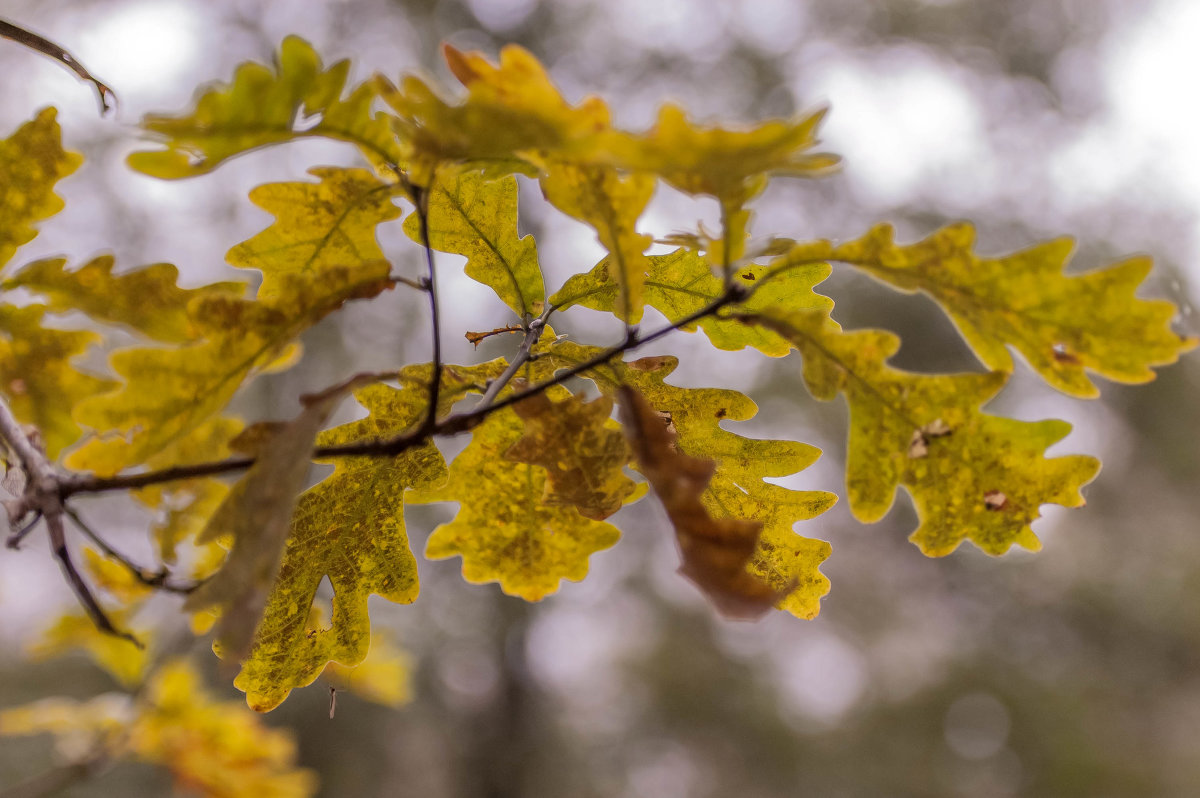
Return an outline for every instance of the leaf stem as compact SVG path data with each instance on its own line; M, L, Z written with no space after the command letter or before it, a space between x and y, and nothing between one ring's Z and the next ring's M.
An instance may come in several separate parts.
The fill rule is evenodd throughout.
M426 257L427 273L424 286L429 299L431 319L432 345L432 371L429 386L429 405L425 419L420 429L427 433L432 433L436 429L441 379L443 371L439 308L434 257L430 239L428 219L428 205L429 189L412 187L419 223L419 233Z

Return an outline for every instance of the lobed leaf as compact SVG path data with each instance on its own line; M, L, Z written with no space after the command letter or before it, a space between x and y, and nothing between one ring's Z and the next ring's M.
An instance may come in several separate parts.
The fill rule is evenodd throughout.
M397 603L412 603L418 592L416 564L409 547L403 512L404 488L427 488L445 479L446 467L439 452L431 442L393 457L353 457L336 459L334 473L299 497L278 575L273 585L253 645L234 684L247 693L247 703L257 711L269 711L283 701L291 690L312 683L332 660L345 668L355 668L367 655L372 638L367 603L373 593ZM429 368L407 368L401 375L403 390L376 383L355 391L355 399L370 412L367 418L327 430L316 439L319 446L391 437L402 433L424 418L428 398L426 388ZM450 366L444 370L441 400L446 407L503 370L502 362L467 368ZM328 576L334 590L333 615L328 626L312 624L311 608L321 581Z
M278 573L294 507L309 472L309 457L319 430L335 406L363 379L356 377L318 394L301 397L304 408L297 417L279 426L256 450L254 464L229 492L196 540L202 544L232 538L232 548L222 567L188 596L184 608L193 612L218 606L221 610L214 646L218 653L238 661L247 653Z
M721 613L732 618L753 619L759 617L789 593L791 586L778 591L747 567L758 546L762 526L759 522L728 516L715 518L708 513L702 500L716 469L715 461L688 456L678 451L670 419L664 419L639 393L623 385L620 390L623 424L638 461L639 470L647 477L673 525L682 555L681 572L701 588Z
M375 231L379 224L398 218L401 212L392 201L399 189L397 184L383 182L367 170L332 167L317 167L309 170L320 182L286 182L261 185L249 192L251 201L276 217L275 224L229 250L226 259L233 267L259 269L264 277L257 296L270 300L286 290L284 275L300 275L311 282L318 282L322 274L332 269L375 271L385 257L376 240Z
M623 177L613 168L598 166L572 166L568 164L555 164L541 178L542 189L548 201L564 213L590 225L597 231L599 241L611 254L606 260L607 270L615 285L613 313L628 323L636 323L641 319L643 308L643 289L651 263L644 253L653 241L652 236L636 233L636 223L652 196L655 188L655 180L648 174L634 174Z
M832 301L812 290L830 274L830 268L826 262L832 247L797 245L765 266L749 265L738 269L734 279L753 292L747 301L739 303L738 307L753 310L781 307L797 310L832 308ZM723 281L715 276L704 258L686 248L664 255L647 257L649 268L645 278L645 301L673 322L699 310L722 296L725 290ZM791 351L791 344L772 331L721 315L710 315L679 328L690 333L701 328L717 349L736 351L751 346L772 357L782 357ZM573 276L549 300L557 309L564 310L576 305L596 310L618 313L619 287L612 273L612 258L608 256L587 273Z
M379 94L397 114L392 124L407 150L410 179L419 186L430 186L439 164L485 161L500 174L537 172L526 158L550 155L563 160L575 160L589 153L599 133L609 128L609 108L597 98L589 97L575 107L568 103L554 86L542 65L527 51L512 44L501 49L499 64L494 66L479 53L463 53L446 44L442 51L452 72L468 88L468 95L461 103L449 104L419 77L404 76L398 88L380 76L375 79Z
M614 545L620 534L612 525L585 517L572 505L543 503L549 477L545 468L506 459L505 454L522 439L526 425L513 409L505 408L491 414L473 430L471 441L450 466L446 482L409 495L409 503L456 501L460 508L454 520L435 529L427 541L426 556L434 560L460 555L464 579L474 583L498 582L504 592L534 602L557 590L561 579L580 581L587 575L589 555ZM526 379L532 379L541 369L526 368ZM562 397L565 392L555 391L554 396Z
M1134 292L1153 266L1148 258L1135 258L1084 274L1068 276L1061 273L1074 245L1068 238L1048 242L999 258L983 258L972 252L976 233L970 224L955 224L937 231L923 241L905 246L895 244L891 225L879 225L861 239L838 246L832 257L855 265L875 277L906 292L924 291L945 308L970 346L989 368L1008 372L1014 367L1007 346L1014 346L1050 385L1070 395L1087 398L1100 395L1086 370L1122 383L1144 383L1155 378L1151 366L1170 364L1197 344L1195 339L1178 336L1168 326L1177 309L1170 301L1137 299Z
M272 367L291 347L295 337L350 299L370 297L391 286L387 262L375 261L370 268L329 269L316 276L282 275L279 292L267 301L251 301L220 294L207 295L189 304L189 318L201 333L198 341L176 349L136 348L119 350L110 357L112 368L126 380L116 391L92 397L76 406L74 418L99 433L69 455L68 466L107 475L141 463L219 413L246 379Z
M188 305L193 299L217 293L241 296L246 285L235 282L214 283L195 289L184 289L177 286L178 270L174 265L164 263L154 264L118 275L112 273L115 263L113 256L98 256L74 271L66 270L66 259L56 258L34 261L0 284L5 289L25 288L43 295L51 312L64 313L77 310L100 322L124 326L156 340L168 343L183 343L194 339L197 331L188 318Z
M693 457L712 459L717 464L708 490L700 497L705 509L714 519L739 518L763 523L763 532L747 566L752 573L766 579L779 596L778 607L803 619L817 616L820 598L829 592L829 580L817 569L830 553L830 544L794 534L794 523L813 518L832 506L837 496L822 491L795 491L768 483L765 479L791 475L813 464L821 452L814 447L800 442L748 439L721 428L723 421L747 420L756 414L756 406L748 397L734 390L677 387L664 381L679 364L675 357L645 357L626 364L618 360L586 373L606 396L615 395L621 385L629 385L645 397L675 432L678 451ZM553 370L586 361L600 351L563 340L539 348L541 367Z
M132 169L163 179L187 178L210 172L227 159L260 147L306 137L323 137L354 143L377 168L402 163L402 154L386 120L370 111L375 95L372 83L360 85L342 100L350 62L342 60L325 69L315 50L303 39L289 35L281 44L274 69L250 61L239 65L230 84L218 84L196 97L193 112L181 116L147 115L141 126L161 140L165 148L135 152L127 158Z
M542 392L512 406L525 425L524 435L503 454L508 460L540 466L546 470L547 478L542 503L551 506L573 506L586 518L601 521L616 512L636 490L636 484L622 473L632 454L617 426L611 419L612 399L601 398L589 403L576 394L555 403Z
M428 195L428 232L431 246L436 250L467 257L465 274L490 288L520 317L532 317L541 313L545 298L545 289L533 236L519 237L517 225L517 187L515 178L489 179L477 170L440 169ZM413 213L405 220L404 230L414 241L421 243L419 218Z
M65 448L79 439L82 430L72 418L73 407L110 389L115 383L77 370L71 363L100 338L94 332L62 330L42 326L47 309L40 305L17 306L0 304L0 391L8 401L16 417L22 422L34 425L39 431L48 454L53 460Z
M10 261L17 248L33 239L38 234L34 225L58 213L63 208L63 201L54 192L57 182L77 169L83 160L81 155L62 149L61 130L57 122L55 108L45 108L32 120L24 124L7 139L0 140L0 221L0 268Z
M1079 489L1096 475L1100 463L1094 458L1075 455L1046 459L1043 452L1069 432L1070 425L1061 421L1024 422L985 414L979 409L1003 387L1007 376L1002 373L943 375L912 374L885 364L900 346L898 337L880 330L843 331L822 311L758 317L757 321L793 341L804 357L804 379L817 399L833 399L839 392L846 396L851 414L846 485L852 513L863 522L879 520L892 505L897 485L904 485L913 498L921 524L910 538L929 556L945 556L968 539L990 554L1003 554L1013 543L1035 550L1041 546L1030 526L1046 502L1074 508L1084 503Z

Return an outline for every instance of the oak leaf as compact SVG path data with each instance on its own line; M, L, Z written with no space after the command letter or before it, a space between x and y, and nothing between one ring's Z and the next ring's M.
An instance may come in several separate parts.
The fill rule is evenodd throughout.
M403 156L387 121L370 110L375 95L372 83L361 84L342 99L350 62L342 60L326 69L312 46L297 36L288 36L281 44L275 69L249 61L238 67L230 84L219 84L198 96L193 112L179 116L149 115L142 120L142 127L161 140L166 149L135 152L127 158L132 169L163 179L187 178L210 172L227 159L262 146L311 137L323 137L354 143L376 167L401 164Z
M1003 373L940 375L913 374L886 365L900 345L897 336L880 330L843 331L823 310L757 317L756 321L790 339L804 356L804 379L815 397L827 400L844 393L850 406L850 436L847 460L847 489L851 512L864 523L880 519L892 505L897 485L904 485L913 498L921 524L910 538L929 556L947 555L966 539L990 554L1004 554L1014 543L1033 550L1041 547L1029 524L1040 516L1040 505L1050 503L1075 508L1085 503L1079 489L1096 475L1100 465L1096 458L1074 455L1046 459L1043 452L1071 430L1064 421L1025 422L984 414L980 408L1002 388L1008 377ZM921 435L922 446L913 451L914 432ZM1006 501L997 503L995 493L1002 493Z
M1074 244L1069 238L1054 240L1005 256L985 259L974 252L975 231L971 225L962 223L945 227L913 245L896 245L891 225L878 225L861 239L837 246L833 255L906 292L924 291L945 308L972 349L990 369L1011 372L1014 364L1006 346L1014 346L1050 385L1070 395L1087 398L1100 395L1086 371L1120 382L1143 383L1155 378L1151 366L1170 364L1198 343L1195 339L1178 336L1168 326L1177 309L1170 301L1137 299L1134 292L1153 266L1149 258L1139 257L1079 275L1062 274Z

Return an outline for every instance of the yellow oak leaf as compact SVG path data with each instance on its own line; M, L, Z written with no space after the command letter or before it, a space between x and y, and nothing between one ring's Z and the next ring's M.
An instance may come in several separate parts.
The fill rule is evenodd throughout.
M61 451L79 439L82 430L72 417L73 408L85 400L111 389L115 383L77 370L71 362L99 340L99 335L89 331L61 330L42 326L47 310L42 305L14 306L0 303L0 389L19 421L37 426L50 458L56 458Z
M280 275L280 291L268 301L250 301L219 293L199 297L188 305L191 322L200 332L200 340L176 349L138 347L116 351L110 358L111 366L126 382L116 390L78 403L73 417L98 433L69 455L68 466L107 475L143 462L220 412L245 380L272 366L299 334L350 299L370 297L391 286L388 263L376 260L369 271L363 267L328 269L316 276L294 274Z
M0 712L0 735L11 736L52 733L69 765L94 766L96 761L139 761L163 767L174 779L174 792L228 798L304 798L317 792L316 774L296 767L297 747L290 732L265 726L236 702L215 702L191 667L176 659L158 669L138 696L108 693L82 703L67 699L49 699Z
M888 366L886 361L899 349L899 338L879 329L845 332L821 310L759 317L758 322L789 338L804 356L804 378L815 397L828 400L842 392L850 406L850 435L847 460L847 489L851 512L864 523L880 519L892 505L897 485L904 485L913 498L921 523L910 539L929 556L947 555L966 539L990 554L1003 554L1014 543L1035 551L1041 546L1030 526L1047 502L1075 508L1085 503L1079 489L1097 474L1100 463L1093 457L1074 455L1045 459L1044 450L1067 435L1071 425L1059 420L1024 422L985 414L979 409L1005 385L1005 373L938 375L913 374Z
M245 293L246 284L235 282L214 283L197 289L184 289L177 286L178 270L172 264L158 263L120 274L113 274L115 259L111 256L98 256L74 271L67 271L65 259L57 258L31 262L1 284L4 289L25 288L43 295L51 312L62 313L78 310L98 321L125 326L156 340L171 343L181 343L194 339L197 332L188 319L188 304L194 298L218 291L238 297Z
M253 465L229 492L196 540L202 544L232 538L232 548L222 567L187 597L185 609L194 612L218 606L222 612L216 626L214 647L221 655L239 661L248 651L278 572L297 500L309 472L310 456L318 432L333 409L354 387L369 378L355 377L320 393L300 397L304 408L295 418L279 426L256 451Z
M798 310L832 308L832 301L812 290L831 273L827 261L832 246L797 245L765 266L749 265L738 269L734 278L742 288L754 291L747 300L737 304L737 308L752 310L781 307ZM669 254L649 257L644 289L645 303L660 311L672 322L699 310L722 296L725 290L723 281L714 275L705 259L689 249L679 249ZM750 346L772 357L783 357L792 350L791 344L771 330L720 315L710 315L679 328L690 333L701 328L716 348L735 351ZM558 309L563 311L575 305L618 314L619 287L612 273L612 257L606 257L589 272L572 276L549 301Z
M325 270L360 266L370 271L385 257L374 236L377 225L398 218L401 212L392 200L399 190L396 184L382 182L367 170L332 167L318 167L309 170L320 182L287 182L261 185L250 192L250 199L257 205L275 216L275 224L229 250L226 259L234 267L260 269L264 278L257 295L262 299L276 298L285 287L281 282L282 274L299 274L316 281Z
M1050 385L1070 395L1087 398L1100 395L1086 371L1120 382L1141 384L1155 378L1151 366L1170 364L1198 342L1173 333L1168 325L1177 311L1170 301L1137 299L1134 292L1153 266L1149 258L1138 257L1086 273L1068 276L1061 273L1074 248L1071 239L1057 239L1005 256L985 259L974 252L975 231L971 225L962 223L945 227L913 245L896 245L891 225L879 225L861 239L837 246L833 258L855 265L875 277L906 292L924 291L947 310L969 345L989 368L1008 372L1014 367L1007 346L1014 347Z
M637 458L639 469L648 479L674 527L682 558L681 572L701 588L719 611L728 617L750 619L759 617L792 591L790 583L779 590L746 567L758 548L762 526L760 522L730 516L714 517L708 512L702 500L716 469L715 461L691 457L678 450L673 428L639 393L623 385L620 389L623 426Z
M564 213L588 224L596 230L600 242L611 254L606 260L608 274L616 286L613 311L618 317L631 324L640 321L643 310L643 292L650 261L644 253L653 241L652 236L636 233L636 223L654 193L655 180L648 174L634 174L622 177L615 169L601 166L572 166L568 164L555 164L541 179L542 189L548 201Z
M82 162L82 155L62 149L61 134L54 108L45 108L34 119L24 124L7 139L0 140L0 221L0 269L12 258L17 248L34 238L38 234L34 225L58 213L63 208L63 201L53 192L57 182L77 169Z
M545 300L545 289L533 236L519 236L517 225L517 185L514 177L490 179L477 170L440 169L427 201L430 245L436 250L467 257L465 274L490 288L520 317L531 317L540 314ZM421 243L419 218L413 213L405 220L404 229L413 240Z
M412 603L418 592L416 564L409 547L403 512L404 487L429 487L445 479L446 469L441 455L430 442L392 458L367 456L336 459L334 473L300 496L277 578L271 590L251 651L234 683L246 693L247 703L257 711L269 711L283 701L291 690L312 683L331 660L351 669L363 661L372 640L367 599L374 593L397 603ZM354 397L370 413L366 418L325 431L316 440L322 446L385 438L403 433L424 418L428 400L429 366L406 368L400 375L402 390L379 384L358 389ZM446 366L439 401L446 410L467 391L483 390L483 382L504 370L503 360L474 367ZM328 627L311 623L313 600L322 581L327 576L334 590L333 615Z
M361 85L342 99L350 62L341 60L325 70L315 50L300 37L289 36L282 42L275 69L249 61L238 66L231 84L220 84L198 96L193 112L181 116L149 115L142 120L142 127L161 140L166 148L132 153L127 161L134 170L167 180L190 177L210 172L227 159L262 146L311 137L329 138L353 143L378 168L401 164L403 155L387 121L370 110L375 94L372 82Z
M581 581L587 574L589 555L616 544L620 532L608 523L587 519L573 506L543 504L548 473L541 467L505 460L504 453L520 440L525 426L513 410L506 408L489 415L473 432L471 441L450 466L448 480L440 487L410 495L409 502L456 501L461 506L454 520L436 528L427 541L426 556L432 559L462 556L464 579L474 583L498 582L503 592L535 602L558 589L561 580Z
M91 548L85 548L83 552L84 556L84 567L91 579L91 583L103 589L127 607L137 604L154 592L153 588L137 578L125 564L109 558ZM154 573L145 573L145 578L152 578Z
M70 613L62 616L31 645L28 652L31 658L39 661L58 657L73 651L81 651L123 686L132 687L139 685L150 664L149 652L126 638L104 632L86 615ZM126 611L111 612L107 614L118 628L128 628ZM146 640L145 630L135 630L139 640Z
M635 491L636 486L621 470L630 461L631 453L615 423L611 421L612 399L601 398L589 403L577 394L556 403L543 393L514 404L513 409L526 425L523 436L504 453L506 458L518 462L541 466L547 473L543 503L547 505L572 506L587 518L600 521L615 513Z
M793 531L794 523L816 517L832 506L837 497L824 491L797 491L770 484L765 479L792 475L811 465L821 454L817 448L800 442L746 438L721 428L722 422L748 420L756 414L755 402L735 390L679 387L664 381L679 364L675 357L647 357L627 363L617 360L585 373L605 395L614 396L621 385L629 385L646 398L675 434L677 449L685 455L715 461L715 471L707 491L700 497L705 509L715 519L738 518L762 523L763 532L747 565L750 572L766 579L780 596L776 606L801 618L813 618L819 611L819 601L829 590L829 580L817 569L832 551L826 542L802 537ZM540 347L538 365L549 372L585 361L601 351L560 339Z
M385 79L376 78L377 92L397 114L393 126L409 150L410 176L415 184L428 187L439 164L453 162L488 161L502 172L536 172L525 158L533 154L564 160L582 159L593 149L599 133L609 128L610 118L607 106L596 97L585 98L579 105L571 106L553 85L541 64L528 51L511 44L500 51L499 65L492 65L479 53L463 53L446 44L442 50L453 73L468 88L468 95L461 103L450 104L425 82L414 76L403 77L398 88Z

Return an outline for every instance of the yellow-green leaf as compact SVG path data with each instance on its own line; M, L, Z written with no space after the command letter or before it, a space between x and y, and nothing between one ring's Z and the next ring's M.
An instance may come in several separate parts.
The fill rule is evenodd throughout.
M234 684L247 693L247 703L257 711L267 711L280 704L292 689L310 684L332 659L350 668L364 661L371 639L367 600L374 593L397 603L412 603L418 592L416 564L409 547L403 512L404 487L430 485L445 477L445 465L436 447L428 443L393 458L375 457L338 458L333 474L300 496L277 580L271 592L253 647ZM318 445L332 445L400 434L422 418L428 397L420 385L400 390L382 384L360 388L354 395L370 416L324 432L318 437ZM333 617L328 628L307 628L306 621L320 582L327 576L334 588Z
M613 311L618 317L629 323L639 322L643 311L643 289L650 263L644 252L652 242L652 236L636 233L636 223L654 193L655 180L648 174L619 175L615 169L601 166L573 166L566 164L554 164L541 179L542 189L548 201L564 213L590 225L597 231L599 241L611 254L606 260L607 270L616 286Z
M222 567L188 596L184 608L193 612L213 607L221 607L214 646L222 655L237 660L247 653L281 562L297 499L308 475L311 449L323 423L339 402L362 379L354 378L318 394L301 397L304 408L298 416L279 427L256 451L254 464L230 491L197 539L200 544L231 538L234 544Z
M376 226L399 217L400 211L392 200L397 191L397 185L382 182L367 170L332 167L317 167L308 171L320 181L273 183L260 186L250 191L250 200L276 217L275 223L253 237L231 249L225 257L233 267L259 269L264 277L257 296L265 300L280 295L282 274L300 274L315 281L328 269L362 266L372 271L375 262L385 260L376 238Z
M815 447L794 441L748 439L721 428L722 421L748 420L756 414L756 404L740 392L722 389L678 387L664 381L679 364L675 357L647 357L627 363L615 360L608 365L585 373L607 395L614 395L621 384L628 384L645 397L675 432L677 448L686 455L714 460L716 465L712 481L700 500L714 519L738 518L761 522L765 528L747 568L766 579L779 593L789 584L796 586L776 606L801 618L814 618L819 610L819 599L829 591L829 580L817 570L830 553L829 543L798 536L792 529L796 522L813 518L832 506L837 497L822 491L797 491L770 484L765 479L791 475L813 464L821 452ZM557 340L540 348L539 367L551 370L573 365L593 357L600 350Z
M428 186L439 163L487 160L502 171L536 171L523 159L530 154L551 155L560 161L585 157L594 147L599 132L609 129L609 110L597 97L587 97L578 106L570 106L554 86L542 65L527 51L513 44L502 48L496 67L479 53L463 53L446 44L442 50L453 73L469 90L463 102L451 105L421 79L410 75L403 78L398 89L385 79L376 78L377 90L396 113L395 128L408 149L412 180L418 185Z
M790 583L779 590L747 568L758 546L762 523L742 518L710 515L702 500L716 469L715 461L688 456L678 449L673 425L639 394L626 385L620 389L622 422L637 459L639 470L646 475L674 528L682 559L680 571L697 585L724 616L742 619L757 619L790 592Z
M63 449L78 440L81 430L72 418L72 410L79 403L113 387L114 383L76 370L71 363L99 338L94 332L60 330L43 326L46 309L39 305L20 307L0 303L0 391L7 399L18 420L38 427L49 457L56 458Z
M742 287L753 292L748 300L736 307L751 310L781 307L797 310L832 308L832 301L812 290L831 273L826 261L833 247L827 246L798 245L766 266L751 265L738 269L735 278ZM649 271L645 280L645 302L675 321L699 310L719 298L725 290L722 280L715 276L704 258L686 248L665 255L648 257ZM711 315L679 328L693 333L699 326L716 348L735 351L750 345L771 357L782 357L791 351L791 344L772 331L731 318ZM611 270L612 258L608 256L589 272L573 276L549 301L559 309L566 309L574 305L617 313L619 289Z
M636 486L622 471L632 456L621 433L611 418L612 399L602 398L589 403L577 394L555 403L543 393L514 404L513 409L525 424L524 435L504 453L509 460L540 466L548 472L543 503L547 505L573 506L585 517L600 521L613 514L634 493Z
M187 316L188 304L194 298L216 292L239 296L245 292L245 285L237 282L221 282L190 290L177 286L178 270L172 264L160 263L116 275L112 273L115 262L113 256L98 256L74 271L66 270L66 259L58 258L41 260L28 264L2 284L4 289L25 288L43 295L51 312L60 313L78 310L98 321L126 326L156 340L171 343L182 343L193 339L197 333Z
M477 170L456 170L440 169L428 198L428 222L431 247L440 251L467 257L465 274L489 287L520 317L535 316L541 313L545 297L545 289L533 236L520 237L517 228L517 183L512 177L489 180ZM421 243L419 218L413 213L405 220L404 229L413 240Z
M271 367L289 348L296 336L350 299L369 297L390 286L387 262L373 261L369 271L365 267L328 269L315 278L294 274L282 275L279 292L268 301L250 301L219 294L206 295L189 304L189 319L201 331L201 340L178 349L138 348L119 350L109 358L113 369L126 380L118 390L78 403L74 418L98 433L68 457L69 467L108 475L144 461L220 412L240 386L251 376Z
M1084 503L1079 489L1096 475L1100 463L1092 457L1074 455L1045 459L1044 451L1068 433L1071 425L1057 420L1026 422L988 415L979 409L1004 386L1005 373L930 375L908 373L885 364L900 346L898 337L878 329L844 332L822 311L760 318L760 322L793 341L804 357L804 378L817 399L830 399L843 392L850 406L850 436L847 461L847 488L851 511L863 522L877 521L891 508L897 486L903 484L912 496L921 522L911 538L928 556L943 556L967 539L991 554L1003 554L1013 543L1036 550L1040 545L1030 526L1046 502L1074 508Z
M985 258L974 253L975 230L969 223L945 227L922 241L906 246L896 245L890 225L880 225L859 240L837 246L834 258L856 265L881 280L907 292L924 291L946 309L973 350L989 368L1010 372L1014 365L1006 346L1014 346L1050 385L1068 394L1092 398L1100 393L1084 371L1090 371L1118 382L1143 383L1155 378L1151 366L1170 364L1197 342L1177 335L1168 326L1177 309L1170 301L1137 299L1134 292L1153 266L1149 258L1139 257L1083 274L1067 276L1062 273L1074 245L1070 239L1057 239L1003 257Z
M534 602L557 590L562 579L580 581L587 575L589 555L616 544L620 532L610 524L585 518L575 507L543 504L547 477L545 469L504 459L504 453L520 440L525 425L512 409L503 409L488 416L473 432L471 442L449 467L449 478L443 486L410 496L409 502L457 501L461 508L453 521L436 528L427 541L426 556L432 559L462 556L464 579L474 583L499 582L502 591Z
M40 110L36 118L24 124L8 138L0 141L0 269L11 259L16 249L36 236L35 224L52 216L62 210L63 202L53 191L57 182L77 169L82 162L81 155L62 149L61 134L54 107Z
M193 112L181 116L147 115L141 125L161 140L165 148L134 153L128 158L131 168L166 180L206 174L227 159L259 147L305 137L325 137L354 143L374 165L401 164L403 156L387 121L370 110L375 94L372 82L358 86L343 101L342 97L350 62L342 60L325 70L315 50L300 37L288 36L281 45L275 69L249 61L238 66L231 84L219 84L198 96Z

